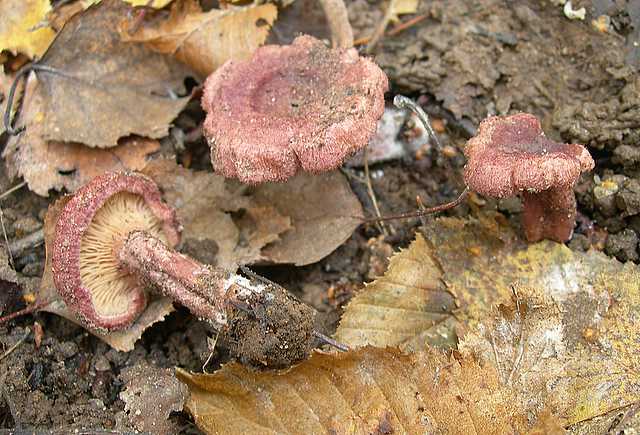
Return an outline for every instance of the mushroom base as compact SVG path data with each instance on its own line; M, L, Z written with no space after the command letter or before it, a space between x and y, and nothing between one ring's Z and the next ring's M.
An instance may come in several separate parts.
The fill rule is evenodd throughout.
M523 192L523 208L522 221L526 237L529 242L536 242L544 239L548 239L563 243L569 240L572 236L575 225L576 215L576 201L573 189L571 187L552 189L535 193Z

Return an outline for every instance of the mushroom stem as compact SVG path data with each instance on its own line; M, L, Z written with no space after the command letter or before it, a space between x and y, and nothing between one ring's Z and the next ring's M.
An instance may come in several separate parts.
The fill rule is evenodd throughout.
M333 48L343 48L347 49L353 47L354 43L353 31L348 18L348 12L343 0L319 0L323 9L330 29Z
M576 215L576 202L574 193L571 187L559 187L540 192L523 192L523 208L522 221L526 237L529 242L535 242L544 239L549 239L562 243L570 239L574 230Z
M200 263L170 248L160 240L144 231L134 231L128 234L117 255L121 265L130 273L138 278L141 282L162 294L173 299L186 307L196 316L208 319L221 326L226 323L225 283L231 274Z

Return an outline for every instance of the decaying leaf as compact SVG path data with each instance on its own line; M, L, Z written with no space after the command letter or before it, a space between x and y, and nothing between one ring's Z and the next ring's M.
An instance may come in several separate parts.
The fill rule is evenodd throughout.
M49 0L1 0L0 5L0 51L7 50L14 54L22 53L31 58L38 57L43 54L55 36L53 30L45 25L40 25L51 8Z
M434 350L406 354L394 349L367 348L342 354L314 354L310 359L287 371L278 373L253 372L237 364L227 365L213 375L198 375L179 370L177 376L189 386L191 394L186 406L199 428L208 433L250 433L361 434L384 433L465 433L496 434L525 432L529 424L525 410L512 400L513 393L501 383L492 365L482 367L471 359L456 360Z
M22 176L31 190L40 195L48 196L49 189L74 191L94 177L107 171L118 170L140 170L147 164L147 157L158 150L160 145L157 140L132 137L125 138L115 147L108 149L90 148L78 143L67 143L44 140L42 136L42 121L45 116L45 110L39 90L40 85L33 75L28 80L20 115L14 124L27 127L20 135L11 137L3 153L6 163L9 177Z
M399 21L399 15L412 14L416 13L419 4L419 0L392 0L390 4L391 10L389 12L392 22L396 22Z
M36 302L49 302L41 310L50 312L65 318L75 323L80 324L76 316L72 313L58 294L53 281L51 266L50 249L55 233L55 227L57 219L63 207L70 198L69 196L61 198L50 206L46 215L44 229L46 256L45 267ZM172 299L162 297L151 300L146 309L136 320L132 326L125 330L112 332L105 334L89 331L118 351L129 351L133 349L135 343L149 326L161 320L174 309Z
M147 46L160 53L171 54L192 68L203 77L207 76L229 59L237 60L246 58L266 40L270 28L277 16L277 7L272 4L253 5L244 7L230 7L224 10L215 9L204 13L196 0L177 0L173 4L168 18L159 13L157 17L147 22L131 35L129 28L133 21L129 22L122 32L123 39L139 42L144 42Z
M9 90L11 86L13 79L7 75L0 69L0 114L4 114L6 106ZM0 122L0 135L5 132L4 122Z
M184 79L192 74L187 67L176 60L152 51L141 44L121 41L116 25L126 18L131 9L119 0L105 0L76 15L69 20L41 59L37 73L44 106L42 135L45 140L82 143L92 147L106 148L116 146L119 138L133 134L156 139L167 134L169 125L188 102L189 97L177 98L184 90Z
M135 429L144 433L164 435L179 432L179 428L167 420L172 411L182 411L188 392L187 387L175 378L174 369L164 369L149 365L145 361L132 367L125 368L118 377L126 384L119 396L125 403L125 412L128 420Z
M256 187L246 186L212 173L189 171L168 160L159 160L150 163L144 171L161 186L166 201L178 210L178 216L184 227L183 238L188 246L191 239L197 245L207 247L215 256L208 257L187 251L204 262L215 262L220 267L233 268L239 265L261 262L307 264L317 261L329 254L347 239L360 222L356 217L362 215L361 206L342 174L337 172L316 176L302 173L285 183L266 184Z
M224 178L209 172L194 172L179 166L173 160L158 160L148 165L144 172L155 180L162 189L164 199L177 210L179 220L183 226L183 240L186 246L197 246L206 252L187 252L202 261L230 269L235 269L238 265L252 263L261 258L261 250L265 245L278 239L279 235L291 227L289 218L281 214L273 207L257 208L250 198L242 194L242 187L229 185ZM235 223L233 214L242 211L246 214Z
M335 335L338 341L354 346L372 345L380 347L391 346L400 346L404 349L422 349L426 343L443 347L455 348L456 340L453 327L456 321L452 314L455 308L455 299L447 289L443 279L443 273L437 261L432 256L432 249L419 233L409 248L394 255L391 259L387 272L356 295L347 306Z
M421 258L426 263L433 261L438 267L417 269L427 271L417 279L426 288L429 282L442 280L458 304L452 329L461 334L467 331L459 348L479 359L481 363L495 367L503 383L514 389L518 400L534 412L547 408L570 425L640 401L640 270L631 263L624 265L598 252L577 253L560 244L547 241L528 246L496 215L472 219L440 218L423 229L427 243L414 242L405 254ZM383 292L374 283L357 296L344 315L345 327L357 320L358 332L354 339L340 326L338 336L349 345L349 339L383 346L397 343L395 335L376 332L376 326L390 332L393 327L373 322L381 297L388 306L397 306L405 301L395 301L392 294ZM396 283L416 283L415 269L407 268L401 275L393 261L388 274ZM398 290L397 297L403 299L407 294ZM375 301L372 308L366 305L366 301ZM515 291L516 301L510 303ZM493 309L499 304L498 315ZM394 318L390 323L403 322Z
M285 183L265 183L254 189L253 196L256 203L263 206L273 205L281 214L290 217L293 228L282 235L281 240L266 247L262 253L268 262L283 264L288 263L300 266L317 262L332 252L349 238L357 227L362 223L363 213L361 204L351 189L346 177L337 171L327 173L318 175L302 173L290 179Z

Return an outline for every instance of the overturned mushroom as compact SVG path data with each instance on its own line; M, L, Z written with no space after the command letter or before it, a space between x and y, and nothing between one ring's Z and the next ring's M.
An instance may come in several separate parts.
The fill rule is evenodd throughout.
M478 132L467 144L465 152L468 162L465 168L465 180L469 188L483 195L496 198L503 198L522 194L524 206L522 219L526 238L532 242L547 239L563 242L571 238L575 224L576 204L573 187L582 172L590 170L594 167L594 162L588 151L582 145L556 143L546 137L536 116L524 113L514 115L490 117L481 122Z
M207 114L204 131L211 147L211 158L215 170L225 176L238 178L242 182L254 184L269 181L280 181L288 179L301 169L310 172L317 173L337 168L349 157L366 145L377 129L377 121L384 112L384 94L389 85L384 72L370 60L360 57L355 49L329 49L321 41L309 36L300 36L289 46L264 46L256 50L251 60L238 62L228 61L206 80L202 105Z
M318 337L330 341L314 331L315 311L291 297L286 290L255 275L247 277L200 263L172 249L179 241L180 231L174 210L162 202L160 192L152 180L140 174L124 173L110 173L96 178L79 190L67 203L58 218L52 250L52 271L56 288L70 309L90 328L102 331L122 329L130 326L146 307L149 289L179 302L200 318L208 320L219 332L233 354L246 362L274 367L285 366L306 356Z

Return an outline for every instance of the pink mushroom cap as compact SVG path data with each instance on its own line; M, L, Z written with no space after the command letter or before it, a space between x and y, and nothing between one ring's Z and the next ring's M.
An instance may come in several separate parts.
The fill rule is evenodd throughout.
M370 60L360 57L355 49L329 49L322 42L310 36L300 36L289 46L268 45L257 49L249 61L228 61L206 80L202 105L207 114L203 129L211 147L211 158L215 170L225 176L250 184L272 181L283 181L296 174L299 168L315 174L337 168L349 157L365 146L377 129L377 121L384 113L384 94L388 88L388 80L383 71Z
M523 218L526 235L531 242L546 238L559 241L567 241L571 236L575 222L576 207L573 187L582 172L593 169L594 161L586 148L581 145L557 143L546 137L537 118L531 114L521 113L515 115L490 117L481 122L477 134L468 141L465 150L467 161L464 176L469 188L483 195L496 198L503 198L522 194L525 200Z
M174 210L163 202L157 185L150 179L142 174L115 172L98 176L77 191L64 207L58 218L52 249L52 272L55 286L65 302L88 327L99 330L112 330L129 327L146 307L147 299L144 287L119 266L116 257L117 251L130 231L138 229L153 231L170 246L178 245L180 238L180 228ZM91 280L91 285L84 281Z

